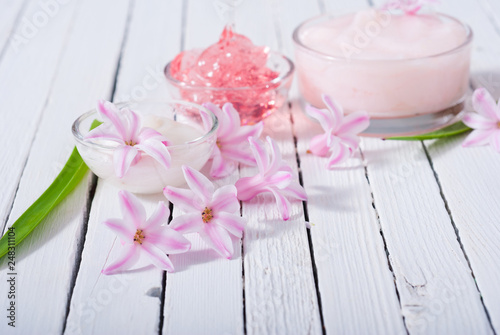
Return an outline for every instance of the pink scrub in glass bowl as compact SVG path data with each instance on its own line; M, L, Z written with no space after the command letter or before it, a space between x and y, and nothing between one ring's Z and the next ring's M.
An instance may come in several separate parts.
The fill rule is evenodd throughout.
M220 106L229 101L239 113L242 124L254 124L281 108L286 101L293 75L294 67L292 62L285 56L272 51L267 47L256 46L245 36L235 33L229 25L223 31L218 42L203 50L199 49L188 50L180 53L166 66L165 73L170 91L174 98L201 104L208 101Z
M310 19L299 26L294 33L295 52L299 89L305 102L322 109L321 93L328 94L342 105L347 113L363 110L369 113L371 120L370 126L363 134L369 136L383 137L420 134L441 128L459 120L462 115L465 98L468 88L472 32L470 28L456 19L444 14L392 14L387 11L371 9L341 16L326 15Z

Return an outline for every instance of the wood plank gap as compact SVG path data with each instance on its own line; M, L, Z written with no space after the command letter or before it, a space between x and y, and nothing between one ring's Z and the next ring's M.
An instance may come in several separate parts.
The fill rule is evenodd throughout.
M5 52L7 50L9 43L10 45L11 38L15 31L18 26L21 19L24 15L26 10L27 10L27 5L29 0L24 0L23 4L20 9L17 16L16 17L10 31L9 36L0 51L0 61L1 61L3 57Z
M317 298L320 317L322 329L322 334L326 335L326 329L324 319L322 303L321 295L319 287L319 280L314 250L312 238L311 234L310 229L306 229L307 236L312 266L313 275ZM292 106L293 102L289 101L288 106L290 113L290 118L292 133L293 140L295 148L296 162L297 160L298 177L300 185L305 188L302 175L301 162L298 150L298 141L297 136L295 130L295 125L292 110ZM309 222L309 217L308 210L307 201L302 201L305 222Z
M97 187L98 179L96 175L92 174L92 176L89 182L89 192L86 201L86 206L83 214L81 230L80 235L82 238L77 244L76 258L74 267L72 275L70 280L69 289L67 300L66 311L62 331L63 335L65 331L70 310L71 302L77 277L79 272L82 259L82 255L85 244L88 227L89 218L95 193Z
M246 237L243 235L241 243L241 256L242 274L241 278L242 282L242 293L243 311L242 309L243 315L243 335L247 335L246 313L245 292L245 272L244 259L245 253L243 239ZM240 206L240 216L243 217L243 202L239 200ZM240 165L238 165L238 172L240 176L241 174L240 169Z
M486 314L487 319L492 330L495 335L498 334L493 326L489 311L485 305L482 294L478 286L475 275L468 256L461 239L459 230L455 223L453 216L449 207L448 202L443 192L442 186L438 175L434 167L433 163L426 146L422 140L421 142L422 146L434 176L439 189L440 195L444 203L445 207L450 219L451 224L455 232L457 240L464 256L474 281L475 286L479 294L480 300L484 310Z
M326 6L324 0L317 0L317 3L321 14L325 14L326 12Z
M359 150L363 164L365 175L370 191L372 202L372 206L375 212L376 220L378 224L379 228L379 232L382 238L383 243L389 269L393 277L393 281L396 294L401 311L402 311L402 308L400 294L396 282L396 277L390 259L390 253L388 249L386 239L381 225L379 213L376 206L372 187L371 185L367 167L367 165L363 151L362 152L361 147ZM403 320L403 324L405 328L407 334L410 334L407 326L405 317L403 313L401 315Z
M129 31L129 29L132 18L133 9L135 4L135 0L131 0L129 4L125 27L122 41L120 47L120 51L115 72L113 84L110 97L110 101L114 101L115 94L117 86L119 73L121 66L124 49L126 44Z
M159 335L163 335L164 316L165 298L166 294L166 290L167 272L163 270L162 283L161 290L160 299L159 330ZM171 203L170 206L170 216L168 221L170 224L170 222L172 218L173 207Z

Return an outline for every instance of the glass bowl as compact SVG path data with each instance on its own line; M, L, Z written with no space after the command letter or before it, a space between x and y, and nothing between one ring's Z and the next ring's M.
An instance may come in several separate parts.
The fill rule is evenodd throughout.
M278 77L270 81L257 86L245 87L221 87L193 86L188 83L180 81L173 77L170 72L171 61L167 64L164 71L172 98L179 99L201 104L201 103L210 102L220 106L227 102L232 103L236 110L239 112L242 124L255 124L279 109L285 104L292 81L294 69L294 64L288 57L276 52L270 52L268 60L266 65L272 70L279 73Z
M352 13L343 16L325 15L312 18L299 25L293 33L298 82L303 104L307 103L319 108L325 107L321 99L321 93L328 94L342 105L346 114L356 111L367 111L371 119L370 126L362 135L378 137L405 136L429 132L446 126L459 120L463 114L465 97L468 91L471 47L473 34L471 28L454 18L444 14L435 14L439 20L463 27L465 38L461 44L437 54L415 58L408 57L399 59L351 57L347 54L341 55L328 54L309 47L304 38L316 27L340 18L347 20ZM377 21L369 21L366 26L373 25Z
M173 144L168 147L171 158L171 166L167 169L149 156L143 153L139 161L131 167L121 179L115 175L113 161L113 153L116 146L93 142L92 140L85 140L93 121L98 118L98 111L94 109L82 115L74 122L72 129L78 151L89 168L99 177L123 189L136 193L160 193L165 186L181 186L185 184L181 166L186 164L199 171L209 159L213 148L216 142L216 131L218 124L216 116L206 108L192 103L177 101L160 102L150 101L142 101L140 102L127 102L114 104L120 108L127 107L141 115L143 127L150 127L162 133ZM200 116L201 109L212 118L212 127L208 132L204 130L203 122Z

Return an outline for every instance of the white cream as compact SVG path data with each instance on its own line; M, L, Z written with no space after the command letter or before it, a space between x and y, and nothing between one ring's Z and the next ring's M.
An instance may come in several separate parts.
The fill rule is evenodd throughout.
M197 170L201 169L210 157L215 141L215 136L195 143L186 144L201 137L205 132L192 126L163 117L146 114L143 118L143 126L155 129L173 143L169 150L171 157L171 165L168 170L148 155L142 154L141 159L129 169L123 178L119 178L115 175L113 161L113 149L101 149L94 145L85 145L77 142L78 150L89 168L99 177L123 189L136 193L160 193L165 186L181 186L185 184L181 166L187 165ZM109 145L109 143L100 143L104 145Z

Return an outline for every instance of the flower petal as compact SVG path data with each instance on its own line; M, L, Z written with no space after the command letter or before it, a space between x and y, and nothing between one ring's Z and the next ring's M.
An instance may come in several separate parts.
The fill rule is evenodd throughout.
M264 123L261 121L256 124L252 125L248 125L242 126L238 129L238 131L233 134L228 135L227 137L227 141L231 141L233 143L237 143L246 142L248 138L248 137L252 137L259 138L262 133L264 127Z
M240 206L239 202L237 198L237 188L233 185L227 185L217 189L214 193L212 201L209 206L212 209L216 212L220 212L222 211L232 213L238 212L240 210Z
M141 150L154 159L163 166L168 169L171 163L171 157L166 145L162 142L155 140L148 140L134 146L138 149Z
M210 114L205 111L206 110L200 109L200 116L202 120L203 124L204 130L208 132L208 131L212 129L213 125L213 120ZM204 103L203 106L211 111L212 111L213 105L212 103Z
M327 144L327 140L330 135L329 133L323 133L312 138L312 139L309 146L309 151L313 154L317 156L321 156L323 157L327 155L329 151L329 148Z
M500 130L498 129L494 131L490 137L490 143L495 150L500 153Z
M234 184L237 189L237 198L242 201L246 201L250 200L258 194L263 191L261 187L262 185L262 177L259 175L251 177L242 177Z
M344 114L343 109L339 104L326 94L322 94L322 99L325 104L330 111L331 113L331 120L332 124L328 127L330 128L337 129L340 125L340 123L343 118Z
M231 103L228 102L224 104L222 108L222 112L226 114L228 118L228 125L232 131L234 131L238 129L240 129L241 123L240 117L239 114Z
M118 192L120 204L124 219L123 218L124 222L131 222L135 228L135 229L142 228L146 220L146 213L144 208L137 197L136 197L129 192L124 190Z
M274 189L275 188L268 188L269 191L272 192L275 198L277 206L283 220L287 221L290 217L290 203L286 197L282 195L279 191Z
M283 163L281 152L279 147L276 142L271 137L267 136L266 138L269 145L271 156L271 161L268 170L264 172L267 173L271 174L277 172L282 167L284 162Z
M500 120L500 114L499 109L490 93L484 88L479 88L474 91L472 98L472 103L475 111L487 118L493 120Z
M227 160L239 162L251 166L255 166L256 162L255 158L252 153L248 151L248 145L241 146L225 145L225 143L221 143L221 153L224 160L229 161Z
M269 157L267 152L264 147L264 144L258 139L253 137L249 137L248 140L250 144L250 148L256 160L257 165L260 172L263 173L268 169L269 165Z
M228 259L232 257L234 250L231 238L230 238L229 234L225 229L218 225L209 223L210 224L204 224L202 233L200 231L200 237L213 249L219 253L219 254Z
M143 228L146 230L149 230L154 229L160 227L165 223L168 223L168 219L170 214L170 211L163 201L160 201L152 215L148 218Z
M306 108L306 113L311 117L317 120L323 129L325 131L329 131L328 130L333 128L334 124L334 119L333 121L332 113L327 109L319 109L309 105L307 105Z
M172 263L168 257L164 252L154 245L150 243L144 242L141 246L142 250L148 255L152 263L159 268L164 270L170 272L174 271L174 267Z
M304 189L298 182L294 181L284 189L284 195L293 197L294 198L305 201L306 199L307 201L307 195Z
M145 232L145 241L153 244L157 247L164 252L168 254L174 254L183 253L189 251L191 247L191 242L185 238L182 234L168 226L163 226L159 227L156 227L154 231L149 231Z
M149 140L154 140L158 141L162 143L166 146L171 144L171 142L160 133L152 128L147 127L143 127L145 128L142 128L138 136L138 138L139 144Z
M187 212L187 213L195 211L195 212L202 209L196 200L196 196L192 190L168 186L164 188L163 194L166 198L176 206L180 208L183 212Z
M229 175L236 170L238 164L233 161L223 159L221 152L216 146L212 154L212 163L210 173L211 178L221 178Z
M496 128L496 121L488 118L482 115L475 113L468 113L463 117L463 122L469 127L475 129L485 130L488 129Z
M137 246L133 244L127 244L122 247L121 253L119 257L115 260L116 261L101 271L103 274L108 275L123 271L128 269L134 265L138 261L139 257L139 251Z
M292 179L292 173L288 171L278 171L269 177L266 181L269 185L273 185L277 187L279 189L283 189L287 187L290 183Z
M122 145L125 145L125 143L121 136L117 133L115 129L106 124L101 124L101 125L90 131L85 137L86 140L94 139L98 139L102 140L115 142Z
M337 143L331 147L332 151L327 163L326 168L331 169L335 166L333 165L339 164L343 162L349 158L351 154L351 151L343 144L339 142Z
M231 133L232 128L231 130L230 124L231 122L228 115L221 110L218 106L212 103L207 103L203 104L203 106L208 109L213 113L214 113L218 120L217 137L220 138L226 136L226 135Z
M110 122L114 127L123 140L130 140L127 137L127 132L126 125L123 119L119 109L112 103L108 101L100 100L98 102L97 109L102 118L105 123Z
M481 146L489 143L490 139L490 135L491 137L493 133L493 130L474 130L468 135L462 143L463 148L464 147L473 146Z
M344 117L338 130L337 133L338 136L342 136L342 134L353 134L357 135L367 129L370 123L370 118L367 112L361 111L363 112L355 112L348 115Z
M115 173L117 177L122 178L133 164L135 162L139 159L140 155L139 151L134 147L126 145L118 147L114 150L113 155L113 161Z
M220 212L215 215L213 219L215 223L221 226L233 235L239 238L242 238L242 233L244 229L244 225L246 224L246 219L242 218L242 217L224 212Z
M178 232L184 234L195 232L199 232L202 230L204 223L202 220L201 212L197 212L191 213L181 215L174 218L169 225L169 227Z
M114 219L107 219L101 223L105 225L110 229L117 234L120 239L125 242L129 243L133 241L133 237L135 233L137 228L135 226L132 222L128 220Z
M182 168L186 181L191 190L196 194L201 196L206 204L213 199L212 198L214 191L214 186L212 182L201 173L198 171L186 165L183 165Z

